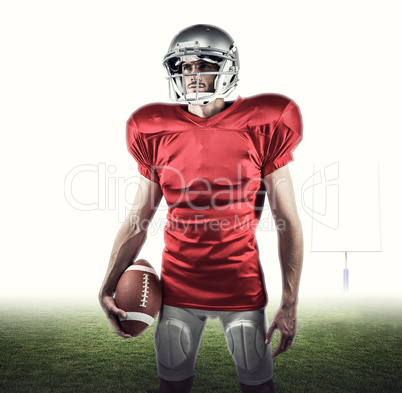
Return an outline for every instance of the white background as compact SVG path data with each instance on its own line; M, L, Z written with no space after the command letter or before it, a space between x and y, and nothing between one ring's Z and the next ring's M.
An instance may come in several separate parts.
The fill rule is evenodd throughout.
M17 296L96 295L104 275L115 235L134 194L138 174L136 164L125 148L125 123L132 111L144 104L156 101L169 102L162 59L174 34L185 27L197 23L215 24L227 30L237 41L241 58L240 85L233 98L267 92L281 93L293 98L302 109L304 123L304 140L297 150L291 168L299 211L305 234L305 261L300 294L342 294L343 254L311 253L311 217L305 209L302 188L312 173L338 161L342 167L380 168L382 253L357 253L349 255L350 295L401 297L401 206L400 168L401 116L401 46L400 1L375 1L288 1L216 2L211 7L208 2L126 1L3 1L0 6L1 68L0 102L1 150L1 247L0 294L3 298ZM258 232L262 261L270 295L279 296L281 285L275 233L266 218L266 228ZM147 259L159 270L163 244L161 227L165 213L162 208L140 256ZM369 180L361 190L360 201L364 203L364 194L374 192ZM374 225L356 229L361 236L374 230ZM354 213L351 206L340 213L345 217ZM70 183L65 196L65 181L72 178L72 174L77 174ZM367 215L374 214L368 205ZM77 203L72 207L71 196Z

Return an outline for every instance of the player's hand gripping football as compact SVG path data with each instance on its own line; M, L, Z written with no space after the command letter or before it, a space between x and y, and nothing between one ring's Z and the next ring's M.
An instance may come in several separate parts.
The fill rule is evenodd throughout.
M104 295L100 297L100 303L108 319L116 333L120 336L124 338L131 338L132 336L124 331L121 326L119 319L119 317L126 318L127 316L126 311L122 310L117 307L113 297L109 295Z
M273 358L282 353L288 350L291 346L295 338L297 332L297 328L296 307L287 307L281 306L275 314L268 330L265 343L269 344L272 340L275 330L278 330L279 334L279 340L276 348L272 356Z

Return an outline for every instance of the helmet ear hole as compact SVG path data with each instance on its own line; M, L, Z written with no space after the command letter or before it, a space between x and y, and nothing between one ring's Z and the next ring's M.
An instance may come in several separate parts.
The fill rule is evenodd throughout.
M168 66L172 73L178 73L180 70L181 61L179 57L173 57L167 62L168 64Z

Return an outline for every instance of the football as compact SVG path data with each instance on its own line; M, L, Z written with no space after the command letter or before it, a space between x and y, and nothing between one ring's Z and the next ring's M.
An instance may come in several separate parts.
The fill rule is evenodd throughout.
M117 307L125 311L127 315L126 319L120 318L121 325L124 331L134 337L141 334L152 324L160 309L162 300L162 288L160 280L156 272L150 263L143 259L137 261L127 268L121 276L117 284L115 291L115 300Z

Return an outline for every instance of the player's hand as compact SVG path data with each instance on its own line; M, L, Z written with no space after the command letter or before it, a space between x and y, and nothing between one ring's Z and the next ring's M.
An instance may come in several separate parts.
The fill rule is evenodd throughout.
M100 297L100 303L108 319L116 333L120 336L124 338L131 338L132 336L124 331L121 326L120 322L119 317L124 318L128 317L125 311L118 308L112 296L105 295Z
M288 307L281 306L275 314L271 324L268 330L265 343L269 344L272 340L275 330L278 330L279 334L279 339L278 344L272 356L273 358L282 353L288 350L291 346L295 338L297 330L296 306Z

